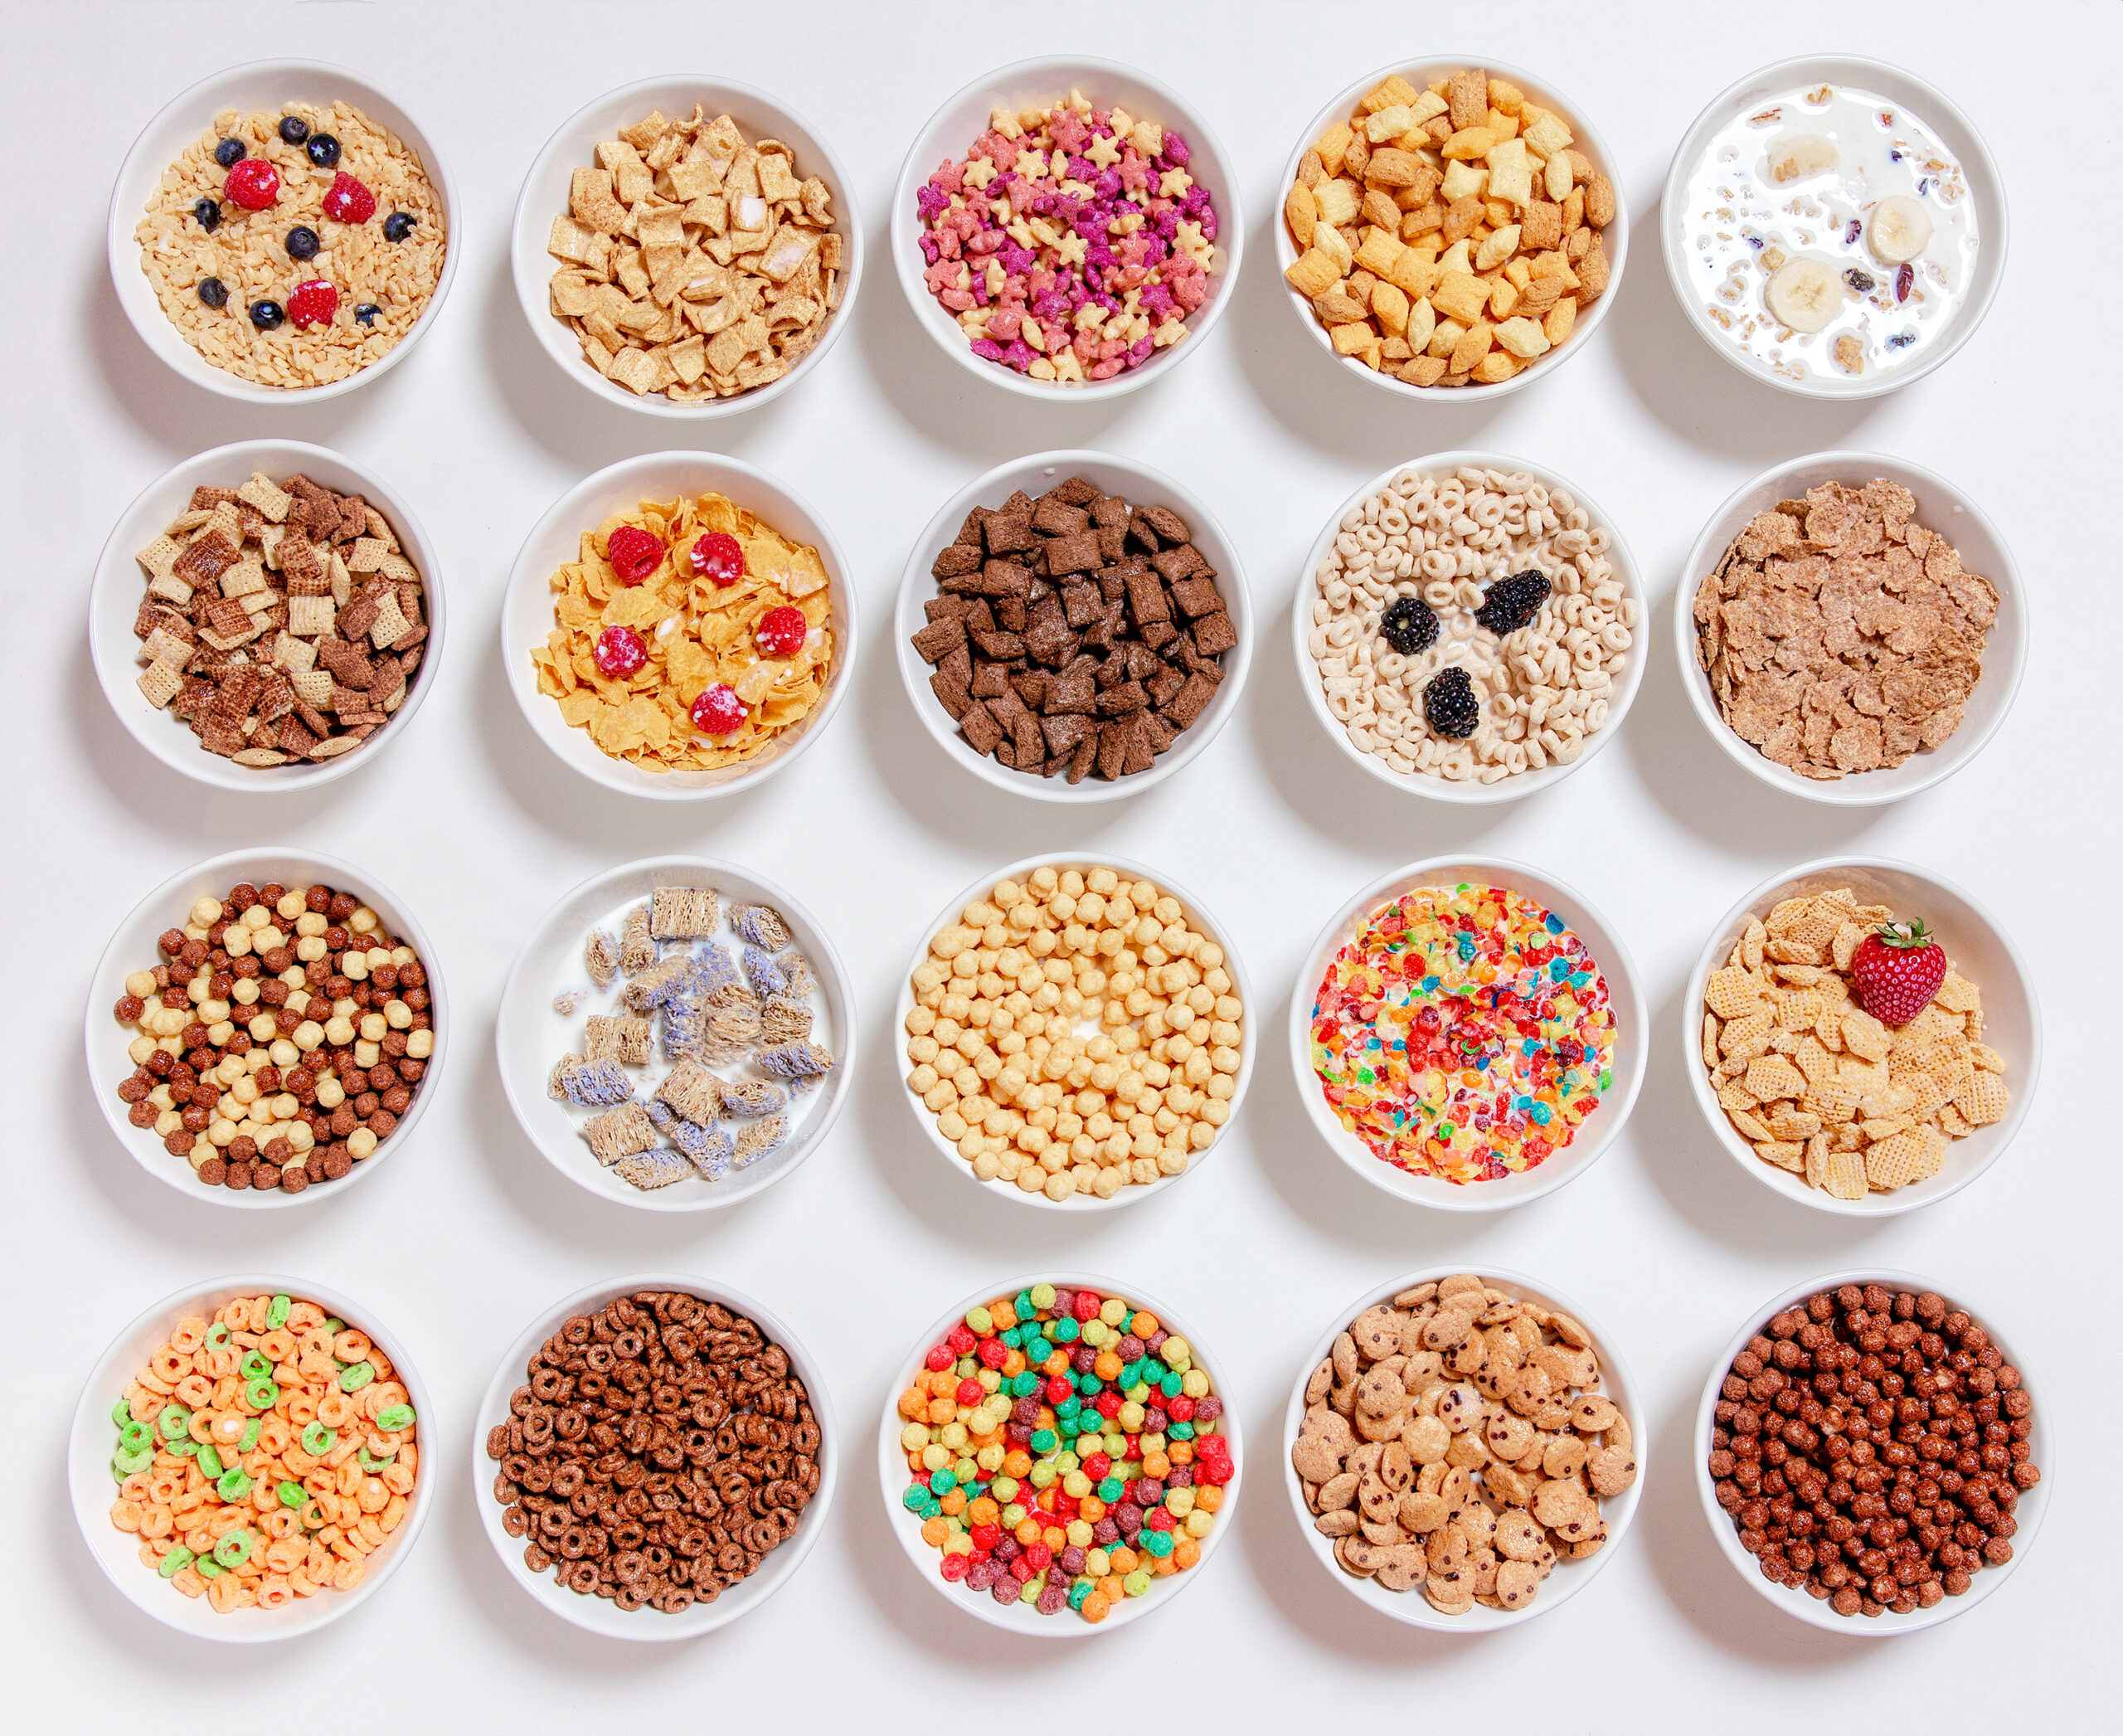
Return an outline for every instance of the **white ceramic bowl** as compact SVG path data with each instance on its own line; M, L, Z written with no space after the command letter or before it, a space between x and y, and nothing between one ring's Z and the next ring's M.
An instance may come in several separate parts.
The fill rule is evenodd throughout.
M1871 1218L1897 1215L1943 1199L1975 1180L1999 1157L2019 1129L2035 1095L2041 1065L2041 1020L2031 972L2013 941L1987 910L1952 883L1912 865L1874 858L1827 858L1776 876L1753 890L1718 922L1697 963L1683 1001L1683 1060L1694 1097L1715 1139L1744 1171L1781 1196L1825 1212ZM1805 1179L1763 1161L1730 1125L1701 1059L1703 990L1712 972L1722 966L1751 918L1762 917L1781 899L1849 886L1863 902L1891 905L1900 917L1923 919L1961 972L1983 991L1985 1043L2006 1058L2011 1101L2004 1118L1950 1145L1941 1170L1923 1181L1854 1201L1843 1201L1806 1184Z
M1936 88L1897 66L1853 56L1816 56L1785 61L1761 69L1728 87L1704 108L1676 148L1664 191L1659 215L1661 248L1670 285L1690 323L1721 357L1750 377L1798 396L1844 400L1868 398L1899 389L1941 366L1971 337L1986 314L2003 275L2008 239L2008 212L1999 171L1980 134L1964 114ZM1968 293L1949 333L1912 362L1847 382L1810 371L1795 381L1761 366L1732 343L1710 319L1691 281L1685 217L1688 182L1710 138L1737 116L1784 91L1824 82L1854 87L1892 100L1926 124L1951 150L1965 173L1981 238Z
M1190 1325L1138 1288L1081 1272L1040 1272L982 1289L935 1322L901 1364L884 1405L877 1442L882 1499L893 1534L922 1582L955 1607L991 1626L1021 1635L1047 1639L1068 1639L1114 1631L1163 1607L1207 1570L1211 1558L1229 1533L1247 1468L1240 1417L1220 1360L1204 1354L1204 1342ZM988 1593L976 1593L944 1579L940 1573L940 1552L923 1542L920 1520L903 1505L901 1496L911 1479L905 1452L898 1442L904 1422L896 1412L897 1396L909 1387L930 1349L971 1311L1001 1296L1014 1296L1039 1282L1123 1297L1134 1311L1149 1310L1165 1330L1187 1340L1197 1364L1207 1372L1225 1406L1217 1431L1228 1439L1235 1473L1225 1489L1215 1526L1201 1544L1201 1556L1194 1567L1156 1582L1142 1597L1124 1597L1096 1625L1066 1610L1050 1618L1022 1602L998 1606Z
M1571 887L1519 863L1497 858L1443 857L1417 863L1376 880L1342 907L1308 949L1298 971L1288 1021L1290 1060L1299 1093L1314 1127L1334 1154L1363 1179L1397 1199L1443 1210L1474 1213L1505 1209L1552 1193L1584 1172L1606 1151L1628 1119L1644 1079L1649 1038L1645 998L1635 965L1617 931ZM1612 1082L1569 1144L1530 1169L1467 1185L1412 1174L1379 1158L1342 1123L1327 1103L1310 1057L1310 1016L1319 985L1336 953L1376 912L1413 888L1484 880L1529 897L1557 915L1584 941L1607 985L1616 1028Z
M1650 609L1640 570L1615 521L1575 484L1550 469L1493 452L1464 450L1393 465L1351 494L1323 528L1300 575L1290 619L1300 683L1315 719L1344 757L1393 789L1449 803L1482 806L1513 800L1551 786L1590 761L1617 734L1640 685L1648 659ZM1626 596L1637 602L1640 619L1626 662L1609 696L1609 714L1574 761L1529 770L1492 783L1450 780L1430 772L1400 773L1379 757L1358 747L1328 705L1319 671L1309 645L1319 566L1331 552L1343 519L1391 483L1403 469L1444 474L1465 467L1530 473L1542 486L1567 491L1611 537L1606 557Z
M680 1274L653 1272L595 1284L558 1301L525 1330L504 1355L479 1405L470 1444L472 1495L485 1534L509 1575L541 1607L573 1626L608 1638L647 1641L688 1640L727 1625L762 1604L793 1577L824 1529L839 1467L839 1441L828 1391L819 1365L780 1320L740 1291ZM534 1574L524 1563L522 1540L510 1537L503 1527L503 1507L493 1493L500 1466L486 1454L488 1433L508 1420L510 1396L527 1380L529 1359L571 1317L594 1313L616 1299L645 1291L682 1291L752 1320L767 1340L786 1352L792 1372L801 1380L820 1432L819 1482L794 1535L768 1554L758 1571L710 1602L697 1602L676 1616L649 1607L623 1612L609 1600L562 1588L551 1569Z
M2033 1488L2022 1492L2013 1513L2019 1523L2009 1563L1975 1573L1967 1593L1905 1615L1887 1612L1876 1617L1843 1617L1803 1589L1788 1588L1763 1578L1758 1560L1742 1548L1733 1519L1719 1506L1708 1464L1721 1387L1736 1355L1778 1314L1816 1294L1846 1285L1881 1284L1892 1290L1939 1293L1954 1307L1963 1307L1955 1288L1902 1272L1865 1268L1826 1275L1792 1287L1750 1314L1712 1365L1698 1408L1691 1438L1696 1483L1705 1515L1718 1548L1745 1582L1771 1604L1791 1617L1828 1631L1859 1638L1890 1637L1933 1627L1965 1612L1993 1594L2022 1563L2039 1529L2055 1481L2057 1431L2051 1426L2050 1393L1985 1311L1966 1308L2008 1363L2018 1368L2034 1402L2031 1456L2043 1475Z
M501 648L508 685L534 733L564 764L608 789L655 800L687 800L730 795L752 787L793 761L823 732L847 693L857 653L857 619L853 570L834 535L805 501L782 482L737 460L712 453L672 451L624 460L590 475L561 497L527 537L509 577L501 610ZM651 772L603 753L585 730L563 722L557 701L540 693L530 652L544 644L555 623L551 574L577 559L581 537L615 513L649 499L665 501L710 491L720 493L754 513L790 542L815 547L830 578L830 628L836 639L833 667L825 691L809 714L751 761L718 770Z
M141 493L117 522L99 558L90 593L89 632L91 654L105 695L121 723L142 746L168 767L202 783L240 792L277 794L329 782L370 763L404 732L435 683L447 620L439 552L403 497L369 468L328 449L294 441L260 440L233 444L201 454L172 468ZM424 617L430 627L422 659L398 710L359 749L326 760L253 769L206 751L187 724L148 703L136 683L143 669L133 624L147 591L147 578L134 557L186 509L196 485L239 487L256 470L278 481L298 471L334 491L362 494L389 521L422 580Z
M200 863L171 877L144 897L117 928L93 975L85 1019L85 1050L91 1092L118 1140L142 1169L195 1200L244 1209L268 1209L338 1199L404 1148L435 1097L449 1050L449 1001L435 946L402 900L376 879L334 857L288 849L256 849L233 852ZM415 950L426 972L435 1044L419 1088L391 1135L345 1177L295 1192L204 1187L186 1159L171 1155L152 1130L132 1126L116 1089L134 1070L126 1054L133 1030L118 1024L112 1012L129 974L165 962L156 943L167 929L183 926L190 907L202 897L224 897L234 885L247 881L256 886L275 881L289 885L323 883L352 893L376 911L391 935Z
M1531 1277L1498 1268L1444 1266L1412 1273L1368 1292L1338 1315L1336 1322L1317 1340L1301 1366L1286 1408L1282 1440L1281 1471L1295 1517L1310 1552L1338 1585L1379 1614L1419 1627L1449 1633L1486 1633L1523 1625L1577 1595L1615 1555L1636 1513L1648 1471L1649 1435L1636 1384L1613 1340L1576 1304ZM1431 1607L1419 1588L1399 1593L1346 1572L1334 1557L1334 1540L1319 1533L1291 1457L1306 1411L1305 1392L1314 1371L1329 1357L1336 1338L1364 1311L1404 1291L1470 1270L1488 1286L1518 1299L1571 1315L1586 1328L1601 1364L1602 1392L1619 1407L1630 1426L1639 1475L1628 1489L1599 1505L1609 1535L1606 1546L1582 1562L1561 1561L1529 1605L1515 1611L1477 1604L1463 1616L1446 1616Z
M422 1531L433 1504L433 1479L440 1473L432 1460L438 1432L431 1393L406 1352L404 1341L360 1303L313 1282L268 1274L235 1276L186 1287L150 1306L119 1335L95 1368L76 1408L67 1447L67 1484L75 1515L87 1549L115 1588L142 1612L189 1637L246 1643L286 1639L314 1631L345 1615L375 1594L401 1564ZM108 1511L117 1494L110 1467L117 1434L111 1412L130 1381L181 1318L207 1315L240 1296L283 1294L317 1304L367 1334L387 1355L415 1413L420 1461L406 1517L401 1525L370 1558L366 1577L351 1590L325 1589L270 1611L253 1607L217 1615L205 1597L184 1597L139 1561L138 1539L113 1526Z
M888 232L899 279L918 323L953 359L984 381L1027 396L1086 403L1131 391L1170 371L1177 360L1198 349L1223 312L1237 278L1244 247L1245 229L1236 169L1202 113L1156 77L1113 61L1061 55L1008 65L964 87L930 118L909 150L894 191ZM1217 219L1217 256L1207 300L1187 319L1190 335L1135 367L1103 381L1071 385L1042 382L974 355L958 320L930 293L924 279L927 265L917 242L923 228L916 207L916 192L945 162L959 160L984 130L993 109L1059 102L1077 89L1097 108L1123 107L1132 117L1178 130L1190 148L1189 174L1209 192Z
M902 577L893 619L896 656L910 703L932 737L959 764L1001 790L1062 804L1092 804L1139 794L1168 777L1205 750L1236 711L1251 659L1255 628L1248 589L1237 549L1206 503L1172 479L1139 461L1091 450L1047 452L1004 464L974 479L942 507L918 538ZM1186 520L1196 546L1217 571L1216 581L1239 641L1223 659L1223 678L1202 715L1147 771L1112 780L1088 776L1080 784L1016 771L974 751L929 686L932 669L909 641L928 624L924 605L940 594L930 569L940 551L954 542L969 511L979 505L995 508L1020 489L1034 498L1076 474L1133 504L1168 506Z
M850 980L833 943L809 912L782 888L726 861L682 856L643 859L592 877L567 893L532 926L511 969L497 1019L496 1050L503 1089L524 1134L544 1158L568 1179L601 1198L654 1212L699 1211L728 1206L758 1194L792 1172L822 1144L845 1104L854 1074L857 1025ZM577 1111L549 1097L547 1082L561 1053L562 1025L580 1033L581 1015L563 1022L551 1008L556 981L587 982L580 963L588 931L621 905L644 899L657 885L711 885L730 903L767 903L786 917L798 949L812 962L823 1004L819 1037L836 1055L833 1072L801 1106L800 1118L783 1148L717 1184L689 1179L653 1190L638 1189L597 1163L581 1135ZM637 1082L650 1088L670 1067L659 1056Z
M645 414L697 421L726 416L762 405L790 389L824 357L848 323L863 264L863 229L848 173L823 136L793 110L765 93L743 84L703 75L657 77L625 85L594 100L561 124L532 161L515 209L511 246L513 279L519 303L532 333L561 370L606 401ZM574 330L551 312L550 283L559 264L547 250L551 220L567 214L572 172L595 166L595 147L658 110L675 117L690 114L696 103L712 116L727 112L750 140L773 138L791 147L800 175L817 174L832 192L833 213L845 248L840 303L813 347L780 379L731 397L691 403L633 392L605 378L587 362Z
M976 1189L1052 1211L1084 1214L1116 1209L1164 1193L1196 1174L1227 1144L1245 1097L1261 1039L1262 1008L1254 997L1251 979L1227 929L1211 918L1193 895L1148 867L1120 856L1102 854L1093 857L1033 856L1005 866L972 883L925 926L899 985L893 1025L895 1050L891 1063L901 1081L899 1089L925 1140L956 1176ZM935 1117L904 1082L910 1068L905 1050L906 1017L916 1004L911 974L929 958L931 938L1003 879L1021 880L1042 866L1087 873L1095 868L1105 867L1131 880L1148 880L1178 901L1188 924L1223 949L1225 970L1246 1009L1241 1061L1226 1122L1207 1150L1193 1153L1186 1169L1149 1185L1126 1184L1110 1199L1078 1192L1057 1203L1042 1192L1027 1193L1011 1182L982 1180L937 1127Z
M1275 187L1275 246L1278 276L1300 256L1281 215L1282 201L1295 182L1303 156L1329 126L1348 120L1363 95L1395 72L1421 90L1430 80L1476 67L1517 86L1530 101L1562 114L1575 136L1571 148L1584 154L1615 187L1614 220L1599 232L1610 265L1608 289L1576 316L1572 329L1560 346L1504 382L1452 387L1416 386L1335 353L1327 330L1320 325L1309 300L1285 284L1281 295L1323 356L1369 382L1409 400L1471 403L1499 396L1551 376L1560 364L1583 350L1617 297L1628 255L1630 210L1617 161L1584 110L1543 80L1484 55L1430 55L1419 63L1382 67L1349 86L1316 114L1290 152Z
M259 405L294 406L329 399L368 383L397 365L434 323L454 281L464 249L462 209L449 172L430 138L391 96L362 75L342 67L304 59L252 61L209 76L175 97L143 126L119 169L107 220L107 259L119 302L148 349L182 377L222 396ZM275 111L289 100L328 107L336 100L348 102L391 132L419 156L450 229L442 269L427 306L406 337L377 361L342 379L318 386L288 389L255 384L214 366L183 339L167 318L142 267L134 231L165 171L223 109Z
M1685 692L1705 729L1731 759L1771 787L1812 801L1846 807L1895 801L1940 783L1976 756L2003 723L2019 688L2029 639L2028 595L2004 536L1974 499L1946 479L1902 459L1876 454L1840 450L1793 460L1762 473L1737 491L1712 516L1693 548L1674 596L1674 648ZM1831 480L1860 484L1875 479L1892 480L1908 489L1917 502L1916 523L1946 537L1959 551L1965 568L1989 580L1999 596L1999 613L1985 639L1982 676L1965 706L1963 722L1940 748L1920 749L1897 767L1852 774L1832 782L1808 778L1770 759L1725 723L1706 673L1698 665L1694 601L1702 580L1714 571L1729 544L1758 513L1774 510L1779 500L1802 498L1810 489Z

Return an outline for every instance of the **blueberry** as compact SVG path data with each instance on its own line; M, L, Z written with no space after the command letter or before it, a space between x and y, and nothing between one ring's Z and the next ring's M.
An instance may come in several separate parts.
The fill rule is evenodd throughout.
M354 317L357 322L365 327L372 326L381 310L378 305L372 303L365 303L357 305L354 310Z
M309 137L305 148L308 158L315 166L328 169L335 168L341 158L341 144L333 135L318 132Z
M383 226L383 233L386 239L394 243L403 242L416 226L417 220L408 213L400 211L393 212L386 218Z
M218 309L225 306L228 298L228 292L224 284L217 278L209 276L199 281L197 292L202 303L208 307Z
M280 304L270 299L260 300L251 304L249 309L249 316L255 328L262 331L276 328L284 323L285 314Z
M297 117L290 115L282 118L278 125L279 137L289 145L300 145L309 137L309 129L306 122Z
M231 168L246 155L246 147L240 139L226 137L219 140L215 150L215 161L224 168Z
M218 227L221 216L221 208L217 202L210 197L202 197L195 203L192 212L201 230L210 233Z
M290 258L299 261L306 261L314 257L320 249L319 238L313 230L305 226L296 226L289 231L284 239L284 250Z

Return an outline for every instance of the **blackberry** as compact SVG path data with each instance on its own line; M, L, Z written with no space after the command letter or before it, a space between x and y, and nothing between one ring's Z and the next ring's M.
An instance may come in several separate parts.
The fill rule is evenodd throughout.
M1479 722L1479 708L1465 669L1451 664L1440 671L1425 688L1423 696L1424 717L1433 735L1446 739L1462 740L1474 734Z
M1548 579L1538 570L1530 569L1496 581L1488 587L1484 601L1474 613L1478 624L1502 637L1524 627L1535 619L1552 589Z
M1435 644L1439 635L1439 623L1432 610L1419 598L1403 595L1395 599L1384 611L1380 632L1392 649L1403 655L1416 655Z

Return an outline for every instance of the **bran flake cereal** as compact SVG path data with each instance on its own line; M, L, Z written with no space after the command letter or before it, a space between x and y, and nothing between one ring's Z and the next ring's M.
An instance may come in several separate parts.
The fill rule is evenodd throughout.
M1462 884L1414 888L1375 911L1334 958L1314 998L1311 1058L1325 1099L1343 1126L1382 1160L1411 1172L1464 1185L1531 1169L1567 1145L1611 1082L1616 1033L1606 982L1581 940L1555 914L1508 888Z

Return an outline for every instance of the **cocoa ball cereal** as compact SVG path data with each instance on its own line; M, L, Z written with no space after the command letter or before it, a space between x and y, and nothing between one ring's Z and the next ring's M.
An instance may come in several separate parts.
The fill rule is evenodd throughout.
M351 1590L364 1578L370 1558L405 1521L417 1477L416 1416L387 1356L363 1334L308 1301L261 1294L225 1303L213 1315L182 1318L134 1378L111 1413L119 1434L110 1467L120 1490L109 1512L116 1529L140 1537L140 1560L188 1598L205 1595L215 1612L277 1608L327 1589Z
M1708 1466L1718 1500L1766 1578L1826 1602L1843 1617L1908 1613L1968 1592L1976 1573L2010 1562L2019 1497L2041 1480L2030 1452L2033 1404L2019 1377L1972 1317L1938 1295L1853 1284L1816 1294L1776 1315L1734 1359L1715 1408Z
M221 899L202 898L158 941L163 963L129 974L114 1017L138 1031L127 1052L136 1070L116 1087L134 1126L152 1131L207 1185L300 1192L313 1184L342 1179L391 1137L422 1085L435 1043L426 971L413 949L391 938L377 914L352 894L328 887L242 883Z
M979 1178L1062 1202L1081 1192L1110 1200L1125 1185L1148 1186L1183 1171L1193 1156L1208 1149L1227 1120L1243 1058L1245 1012L1220 947L1191 923L1179 901L1147 882L1127 880L1113 868L1040 866L1023 883L1003 879L935 936L912 980L915 1003L906 1015L908 1086Z
M1520 1300L1470 1274L1421 1284L1364 1311L1340 1335L1306 1385L1304 1418L1291 1456L1319 1532L1334 1539L1334 1558L1344 1571L1399 1593L1420 1589L1434 1609L1460 1616L1476 1605L1512 1611L1528 1607L1558 1561L1588 1559L1608 1540L1598 1503L1631 1487L1637 1476L1631 1419L1601 1390L1600 1361L1583 1327L1571 1316Z
M570 1320L532 1356L524 1383L510 1396L510 1419L488 1432L486 1453L501 1466L492 1487L509 1536L527 1539L523 1561L534 1574L553 1569L559 1586L633 1612L646 1607L672 1615L715 1597L756 1572L768 1554L794 1534L819 1483L820 1427L787 1354L747 1318L686 1293L643 1291Z
M1492 784L1529 770L1573 761L1609 717L1610 697L1633 650L1641 603L1608 557L1612 534L1566 490L1545 484L1531 473L1465 467L1442 474L1409 466L1346 516L1316 570L1309 644L1329 708L1353 745L1398 773Z

